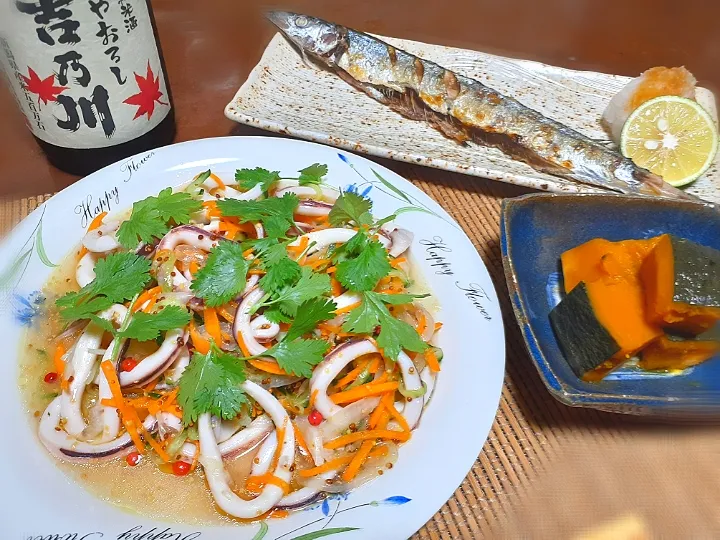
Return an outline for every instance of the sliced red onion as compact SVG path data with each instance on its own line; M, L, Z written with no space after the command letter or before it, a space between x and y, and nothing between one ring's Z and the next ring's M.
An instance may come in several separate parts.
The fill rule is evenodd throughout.
M121 222L116 220L107 220L99 228L87 232L83 238L82 242L84 246L88 251L96 253L106 253L120 247L116 234L118 228Z
M241 336L248 351L252 355L259 355L265 352L266 348L258 342L254 336L251 325L251 312L254 307L263 297L265 293L259 286L245 295L236 312L234 321L233 332L235 337Z
M279 324L272 322L263 315L259 315L250 322L250 325L253 337L259 342L267 342L276 338L280 332L280 328Z
M257 445L264 438L273 431L274 427L273 421L264 413L253 420L250 425L234 434L232 437L217 445L223 458L228 458L245 452ZM196 449L195 445L184 445L181 453L186 457L191 459L195 456Z
M397 228L390 233L391 245L389 252L390 256L397 257L401 255L411 246L414 236L413 232L401 228Z
M342 408L342 410L334 414L323 422L320 426L321 432L324 440L330 440L335 438L348 429L351 424L358 424L363 418L367 418L380 402L380 397L367 397Z
M209 251L225 238L221 236L192 225L183 225L172 229L162 238L158 245L157 250L167 250L172 251L180 244L190 245L205 251Z
M328 216L334 205L310 199L306 200L301 200L295 212L295 214L302 216L315 217L323 217Z
M275 196L281 197L288 193L293 193L302 199L307 198L316 199L320 198L324 201L334 203L339 196L339 191L329 186L319 186L315 187L305 186L300 186L298 181L288 180L281 180L275 184L276 189Z
M266 484L256 498L249 500L242 499L232 491L229 484L230 480L223 463L221 453L212 430L210 413L203 413L198 420L198 428L200 440L200 462L203 467L210 490L218 506L225 512L233 516L245 519L254 518L272 509L284 496L283 489L273 484ZM272 474L284 482L290 483L295 454L295 439L289 416L283 407L274 396L256 384L246 380L241 386L270 416L277 429L283 433L277 465Z
M95 278L95 273L94 269L99 257L96 253L88 252L78 262L76 270L76 281L81 288L92 282Z
M310 384L311 388L311 395L315 395L315 409L319 411L326 420L341 411L342 407L334 403L327 395L327 389L335 377L353 360L364 355L379 352L375 344L368 339L357 338L346 341L329 352L321 363L314 369Z
M164 341L158 350L140 361L135 368L130 371L120 371L119 378L122 387L127 387L135 385L140 386L155 379L163 373L175 360L181 352L188 338L188 334L182 329L176 329L166 332Z
M67 379L72 378L68 390L62 392L62 416L66 419L65 430L74 437L80 436L86 427L81 408L82 398L86 385L90 382L99 355L90 351L99 349L105 330L91 321L86 327L83 333L75 343L73 352L64 374ZM100 318L113 322L119 326L127 313L127 308L120 304L116 304L98 314Z
M290 246L295 247L301 244L303 238L307 238L309 247L307 251L308 256L334 244L342 244L347 242L358 233L352 229L338 228L329 228L304 234L289 244ZM391 245L391 241L383 235L378 235L378 239L386 249L390 249Z
M423 332L421 336L424 341L429 342L433 336L435 332L435 320L431 313L426 309L420 305L416 303L416 308L425 318L425 327Z
M89 459L109 459L120 456L134 447L131 437L127 432L111 441L95 444L81 441L70 435L60 427L62 400L62 396L57 396L48 406L42 415L39 427L39 437L42 443L52 455L64 461L82 463ZM143 423L145 429L151 432L155 430L157 423L154 417L149 415Z
M423 406L426 407L431 399L435 386L437 374L428 367L425 367L420 374L421 381L426 385L426 391L423 397Z

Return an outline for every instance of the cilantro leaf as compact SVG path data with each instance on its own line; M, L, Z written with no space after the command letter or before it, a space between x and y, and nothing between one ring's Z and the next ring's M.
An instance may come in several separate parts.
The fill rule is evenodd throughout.
M323 178L328 172L328 166L320 163L315 163L304 169L300 170L299 183L301 186L310 185L317 185L321 183Z
M427 298L430 294L420 294L422 295L403 293L393 294L377 293L380 297L384 303L395 305L401 305L411 303L415 299Z
M299 198L294 194L288 193L281 197L273 197L262 200L247 200L227 199L216 202L223 216L237 216L241 222L256 221L262 222L267 236L271 238L282 238L294 222L293 214L299 203Z
M387 252L380 242L370 239L365 232L358 232L345 246L344 252L355 257L345 259L337 264L336 278L343 286L352 291L371 291L376 287L379 280L389 274L392 269Z
M118 230L117 237L120 244L129 249L136 247L139 242L149 242L161 237L170 230L170 222L181 224L189 222L191 214L200 210L202 206L200 202L192 198L190 194L183 192L173 193L169 187L160 192L156 197L152 196L134 203L130 218L122 223Z
M381 331L377 338L378 345L390 359L396 360L400 353L403 349L415 352L423 352L427 349L427 345L412 326L406 322L390 316L384 318L381 322Z
M293 340L313 330L319 322L329 320L335 317L336 304L331 299L321 298L314 298L304 302L298 309L296 317L289 329L285 338L287 340Z
M370 225L373 220L370 211L372 207L372 202L358 194L353 192L343 192L338 198L328 216L330 224L334 226L338 226L353 223L358 226L363 225Z
M265 292L274 295L278 295L282 289L295 283L301 276L301 266L294 260L289 257L287 253L285 244L279 243L267 249L261 256L263 267L267 272L260 280L260 285Z
M120 226L117 233L118 240L121 245L129 249L135 248L141 242L150 242L155 238L160 238L169 230L167 226L163 221L158 210L150 205L144 203L144 201L134 202L131 216L128 220L124 221Z
M428 346L421 338L417 332L411 325L392 316L384 303L391 295L372 292L364 292L361 305L350 311L342 328L347 332L362 333L372 333L378 325L381 329L377 339L378 344L383 350L385 355L396 361L400 353L404 349L416 352L423 352ZM389 303L393 303L392 299Z
M241 245L230 241L223 241L211 250L205 266L198 271L191 284L191 290L198 296L204 299L206 304L211 307L219 306L228 302L240 293L245 288L246 278L250 263L243 255L243 249Z
M173 193L172 188L169 187L159 192L154 202L159 213L163 220L167 222L171 220L177 224L182 224L190 222L190 215L198 211L202 208L202 204L198 201L192 198L188 193L182 192Z
M69 321L90 318L90 315L107 308L116 303L120 303L130 299L141 291L150 280L150 261L133 253L124 252L112 254L98 261L95 267L95 279L78 291L68 293L56 301L56 305L60 308L62 318Z
M183 422L186 426L196 421L201 414L208 412L224 419L233 419L240 411L242 406L248 401L243 390L240 386L246 379L244 363L241 359L225 353L213 345L208 353L204 355L198 353L194 354L190 363L180 378L179 385L178 401L183 409Z
M178 306L171 305L156 313L146 313L139 311L134 313L126 329L118 332L118 337L125 338L134 339L138 341L149 341L157 339L161 332L183 327L187 325L190 321L190 315L187 310Z
M264 305L276 305L284 315L291 317L295 317L301 304L306 301L316 297L322 296L330 292L331 288L330 279L329 275L313 273L311 269L307 267L302 267L300 279L293 285L284 287L276 296Z
M269 349L263 356L270 356L274 358L282 369L288 373L307 378L312 377L312 368L323 360L324 355L327 351L329 347L329 343L324 340L320 340L312 339L308 340L302 339L292 341L285 339Z
M251 189L261 183L263 193L267 193L272 185L280 179L279 171L269 171L263 168L258 167L254 169L240 169L236 170L235 177L240 188L246 191Z
M288 323L292 322L292 318L286 315L277 307L271 307L264 310L263 314L266 318L272 322L280 324L281 323Z

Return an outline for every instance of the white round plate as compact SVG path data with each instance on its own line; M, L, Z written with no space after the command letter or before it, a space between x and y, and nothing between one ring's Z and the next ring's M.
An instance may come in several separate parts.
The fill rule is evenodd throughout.
M295 512L285 519L269 519L265 539L317 538L338 528L353 528L357 530L335 531L345 539L405 539L421 528L451 496L474 463L488 435L498 405L504 373L504 332L498 300L488 273L474 246L450 216L422 191L389 170L366 159L322 145L278 138L236 137L192 141L141 154L102 169L66 189L35 210L12 233L0 248L0 281L4 292L0 306L0 339L7 354L0 366L0 407L3 412L4 430L0 476L3 480L1 511L3 538L70 538L82 540L153 538L179 540L248 540L265 527L258 523L205 527L179 523L153 522L144 516L130 513L94 497L60 470L38 441L18 390L18 351L26 326L33 325L44 304L37 294L52 271L50 264L60 262L78 243L91 219L102 211L116 212L168 186L178 186L209 167L221 177L232 178L236 169L261 167L292 176L300 169L317 162L329 165L328 183L346 190L356 190L372 199L375 216L384 216L403 209L395 222L415 233L411 254L440 304L438 319L444 323L439 342L445 353L434 396L411 440L403 446L395 468L368 484L345 496L335 496L311 508Z

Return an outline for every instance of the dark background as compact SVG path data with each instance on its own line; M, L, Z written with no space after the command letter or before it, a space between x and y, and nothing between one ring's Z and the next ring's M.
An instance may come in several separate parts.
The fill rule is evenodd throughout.
M251 133L254 129L235 126L223 116L223 109L257 62L274 31L261 14L272 6L317 15L369 32L508 55L572 68L635 75L654 65L686 65L704 86L720 88L720 3L713 0L687 0L683 2L662 0L454 0L446 2L426 0L367 0L363 1L293 0L273 4L256 0L156 0L152 2L175 104L178 129L177 141L221 135ZM6 89L0 89L0 196L15 198L58 191L77 179L52 168L43 158Z

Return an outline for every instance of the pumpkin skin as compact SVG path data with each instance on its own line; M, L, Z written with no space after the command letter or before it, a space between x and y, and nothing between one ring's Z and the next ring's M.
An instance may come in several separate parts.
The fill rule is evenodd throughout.
M707 340L684 340L680 341L672 340L665 336L661 336L643 349L638 366L647 370L681 370L701 363L720 352L720 342Z
M676 332L692 335L696 335L711 328L720 318L720 251L671 235L662 235L654 248L643 263L640 274L642 285L645 291L647 316L651 322Z

